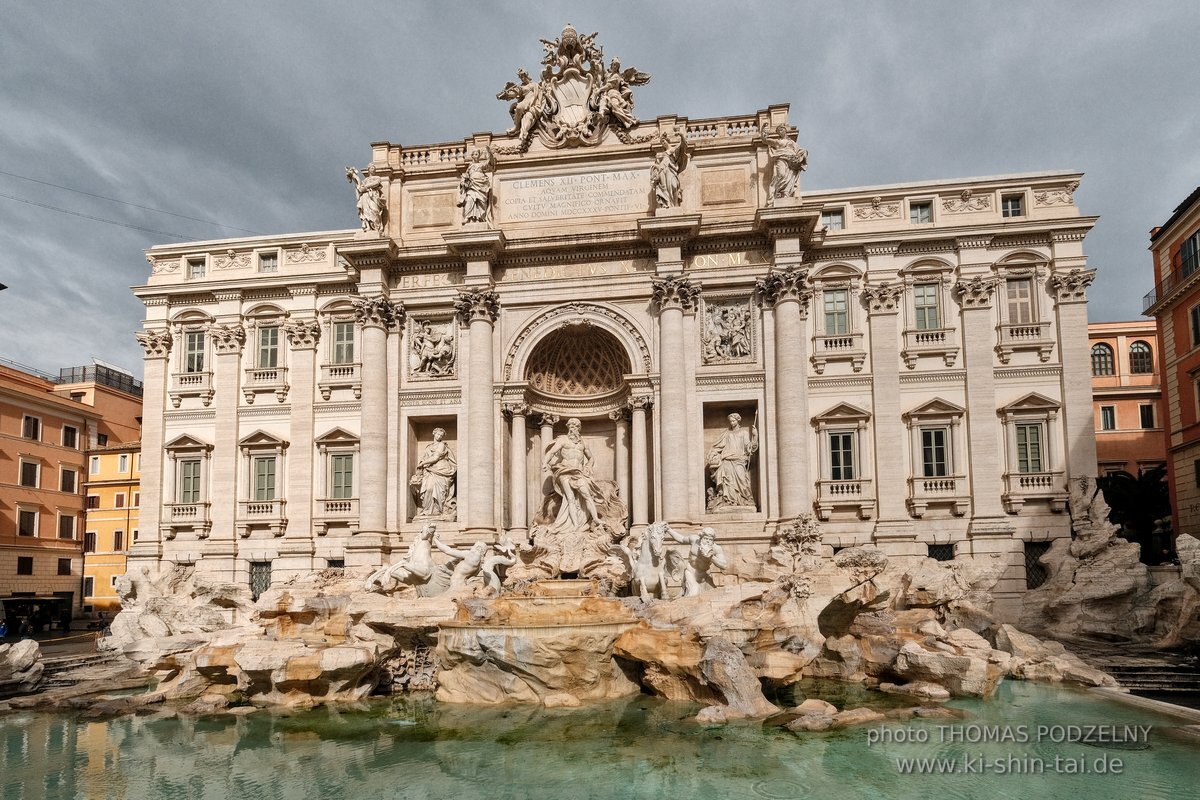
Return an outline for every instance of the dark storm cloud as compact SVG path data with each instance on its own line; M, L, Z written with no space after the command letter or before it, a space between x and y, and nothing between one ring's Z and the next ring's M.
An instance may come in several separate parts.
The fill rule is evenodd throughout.
M267 234L345 228L357 224L343 166L367 163L372 140L430 144L508 127L507 113L493 95L519 68L537 66L541 37L554 38L568 20L583 32L598 31L606 53L655 76L636 96L641 116L742 114L785 101L811 155L805 186L812 189L1055 169L1087 172L1076 199L1083 213L1102 216L1084 248L1102 275L1090 293L1092 320L1136 318L1151 282L1146 233L1200 182L1194 80L1200 19L1186 3L1111 4L827 3L327 3L287 2L0 3L0 170ZM239 236L239 231L158 214L0 175L0 193L174 235L153 234L91 221L0 198L0 315L0 355L47 369L99 357L140 371L141 354L131 338L143 311L127 289L147 277L144 248L165 241Z

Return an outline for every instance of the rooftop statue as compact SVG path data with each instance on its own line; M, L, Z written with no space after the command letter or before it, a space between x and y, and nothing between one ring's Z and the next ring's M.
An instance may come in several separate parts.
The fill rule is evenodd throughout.
M347 167L346 172L347 180L355 184L358 199L357 208L363 231L373 231L382 232L386 218L386 199L383 192L383 178L377 175L373 164L366 168L365 176L361 177L355 167Z
M457 205L463 209L463 223L488 223L491 216L493 174L495 170L495 159L490 147L474 150L466 168L459 181L459 199Z
M806 169L808 152L792 140L787 126L780 124L774 130L766 129L762 131L762 138L768 149L768 154L772 168L770 190L768 196L768 205L774 205L776 200L798 199L800 195L800 173Z
M652 136L634 137L628 132L639 123L633 112L633 87L647 84L652 76L632 68L622 69L620 61L615 57L606 68L602 49L594 43L598 33L581 36L569 23L557 40L541 39L544 51L540 81L534 82L525 70L518 70L518 82L508 82L497 95L498 99L513 101L509 109L514 123L508 134L518 139L517 147L497 148L500 153L524 153L535 135L546 147L555 148L597 144L610 127L624 143L650 141Z

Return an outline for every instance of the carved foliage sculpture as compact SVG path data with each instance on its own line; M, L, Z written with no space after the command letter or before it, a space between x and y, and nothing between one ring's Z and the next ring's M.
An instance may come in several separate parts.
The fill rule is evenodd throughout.
M134 333L135 337L144 350L146 358L166 358L169 354L173 339L171 332L166 329Z
M885 281L877 285L865 287L861 292L868 305L869 310L873 313L897 313L899 306L899 302L903 294L904 286Z
M397 325L402 323L405 317L404 305L400 302L395 302L381 296L357 297L352 300L356 322L362 327L380 327L386 330L394 329Z
M701 285L684 276L669 276L661 278L654 278L652 284L652 299L661 311L670 308L681 308L685 310L695 310L701 291Z
M964 308L987 308L991 305L993 293L997 287L998 281L993 277L976 276L970 279L958 281L954 286L954 292L959 296L960 302Z
M239 353L246 339L245 329L241 324L219 325L214 324L208 327L208 333L216 353L221 354Z
M499 295L492 289L479 289L475 290L460 290L458 296L454 302L455 309L461 321L465 324L478 320L484 320L490 323L495 321L499 314Z
M812 294L807 282L808 270L800 267L789 267L782 269L771 269L766 276L756 281L756 292L765 305L772 306L784 301L795 300L801 305L801 314L806 313L808 302Z
M1054 273L1049 280L1050 286L1055 292L1056 299L1058 303L1077 302L1086 302L1086 290L1096 277L1096 269L1075 268L1063 273Z
M289 343L293 349L314 349L320 340L321 326L317 320L298 320L284 324L283 329Z
M502 148L499 152L525 152L534 134L548 147L595 145L611 127L624 142L649 141L650 136L634 138L627 132L639 122L633 114L632 87L648 84L651 76L632 68L622 69L619 59L614 57L606 68L602 49L595 44L597 34L581 35L568 23L557 40L541 40L544 48L543 67L539 82L534 82L524 70L518 70L518 82L508 82L496 99L511 100L510 111L514 124L508 135L517 135L518 145L514 148Z

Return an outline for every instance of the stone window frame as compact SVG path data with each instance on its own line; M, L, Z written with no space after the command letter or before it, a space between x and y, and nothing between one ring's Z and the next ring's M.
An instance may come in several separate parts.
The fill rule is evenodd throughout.
M1036 392L1031 392L997 410L1003 425L1005 448L1004 473L1005 490L1002 500L1009 514L1018 514L1028 500L1048 501L1051 511L1061 512L1066 510L1067 493L1065 483L1066 472L1062 406L1061 402ZM1042 469L1037 471L1020 471L1017 430L1020 425L1039 425L1041 432L1040 452Z
M929 506L948 506L954 516L965 516L970 504L970 492L968 486L965 422L966 408L940 397L934 397L900 415L909 430L910 467L908 501L910 513L915 517L921 518ZM947 474L943 476L924 476L924 464L922 435L925 430L941 429L946 431L946 446Z
M212 380L213 356L212 338L208 331L215 321L212 316L197 308L192 307L183 310L172 318L169 324L175 345L171 348L169 397L174 408L179 408L184 397L200 397L205 406L210 404L214 393ZM189 336L201 335L201 347L195 351L188 350ZM200 369L190 369L189 356L193 351L200 354Z
M1002 189L997 191L997 207L1000 211L1002 219L1020 219L1028 217L1031 204L1028 190L1022 189ZM1016 213L1009 213L1009 208L1007 204L1014 201L1016 205Z
M89 460L89 475L96 475L100 474L102 467L101 456L91 456Z
M861 294L865 280L864 270L844 262L833 262L821 266L809 274L808 282L812 289L811 309L812 341L810 360L817 374L823 374L827 362L850 361L853 372L861 372L867 357L864 342L864 330L866 314L861 307ZM824 292L845 290L847 294L847 332L843 334L827 334L825 328Z
M817 431L819 469L816 505L818 516L826 521L835 507L854 507L861 519L869 519L875 510L876 502L873 488L875 484L873 472L874 461L873 440L871 433L871 413L848 402L841 402L811 419ZM830 434L853 434L855 478L835 480L832 476ZM843 484L856 484L859 488L858 494L850 494L834 491L834 486Z
M829 205L821 208L820 225L829 232L843 231L846 230L848 216L846 212L847 208L845 204ZM832 216L837 214L837 227L829 227L828 222L833 221ZM827 216L831 218L828 221Z
M284 327L289 317L288 311L268 302L253 307L242 314L241 320L245 330L246 344L243 349L242 358L244 363L242 389L243 396L247 404L253 404L259 393L274 393L279 402L283 402L289 390L288 375L288 345ZM260 361L262 347L261 338L265 329L275 329L275 365L263 365Z
M254 250L254 260L256 267L256 272L260 274L278 274L282 261L282 248L263 248ZM273 256L275 260L273 269L264 269L263 255L269 256Z
M1157 428L1157 414L1155 409L1155 405L1152 401L1151 403L1139 403L1139 425L1141 430L1153 430ZM1149 419L1150 425L1146 425L1147 409L1149 410Z
M196 531L198 538L206 538L211 525L211 519L208 512L211 506L210 485L213 446L189 434L181 434L163 446L169 468L165 470L164 519L161 526L163 535L172 540L179 530L189 529ZM183 501L182 472L180 465L185 461L199 461L197 496L195 501ZM176 506L197 506L195 514L178 520L174 519L171 510Z
M17 556L16 575L21 576L26 575L30 576L34 575L33 556Z
M947 262L935 259L925 258L916 261L899 270L898 275L905 289L903 341L901 356L907 368L915 369L921 356L940 356L947 368L954 366L960 351L958 327L955 318L950 312L953 308L952 300L955 266ZM936 284L940 322L940 328L917 328L915 298L915 286Z
M319 536L327 533L331 521L346 523L352 532L358 529L358 502L361 491L361 444L359 436L341 427L335 427L313 440L318 452L317 468L314 472L314 486L321 489L314 496L315 505L314 522ZM339 455L351 455L355 458L352 479L352 496L347 498L336 498L332 496L332 458Z
M42 463L40 459L30 456L19 456L18 461L18 466L17 485L22 488L34 489L36 490L41 489L42 477ZM34 467L33 483L31 484L26 482L25 471L27 464Z
M21 434L21 438L30 441L41 442L44 429L42 418L37 415L25 413L22 415ZM33 435L29 435L30 421L34 424L35 430Z
M935 225L938 221L936 217L937 195L906 197L905 202L907 213L908 225L926 227ZM923 221L917 221L913 219L914 213L918 213L921 208L926 209L928 219Z
M1037 351L1041 363L1049 361L1056 345L1052 329L1052 322L1048 317L1052 304L1045 289L1049 271L1049 259L1042 254L1025 251L1008 255L993 266L998 283L996 289L997 322L995 351L1002 364L1009 363L1012 353L1020 351ZM1009 281L1028 280L1030 289L1029 307L1030 319L1028 323L1011 321L1008 297Z
M318 387L322 400L329 400L334 389L351 389L355 399L361 399L362 345L362 328L357 323L354 309L350 297L339 297L325 304L318 312L318 319L321 329L321 342L319 346ZM349 323L352 333L353 361L340 362L335 360L336 346L334 333L335 325L341 323Z
M1097 427L1097 431L1113 431L1117 430L1116 412L1116 406L1111 404L1104 404L1099 406L1100 416L1100 423Z
M63 448L79 450L79 427L70 425L64 423L60 431L60 443ZM67 444L67 430L73 431L73 444Z
M255 528L268 527L275 536L281 536L286 529L287 477L287 454L289 442L263 429L258 429L239 440L238 447L240 455L238 489L237 519L236 526L241 537L246 538ZM261 499L256 498L257 461L264 458L274 458L274 480L272 497Z
M1129 344L1128 351L1130 375L1149 375L1154 373L1154 352L1152 347L1146 340L1138 339Z
M210 258L208 253L191 253L182 256L181 261L183 268L183 278L188 281L205 279L211 270Z
M61 493L76 495L80 492L81 485L79 469L70 466L59 464L59 481L58 488ZM73 487L69 490L64 488L65 479L67 474L72 475L72 481Z
M79 515L59 509L56 511L55 530L55 539L63 541L75 541L78 530ZM70 536L63 536L63 523L68 520L70 521Z
M16 512L15 519L16 525L15 532L18 537L25 537L38 538L40 533L40 524L41 508L33 504L17 502L16 507ZM32 523L31 532L27 533L22 532L21 520L23 514L32 514Z

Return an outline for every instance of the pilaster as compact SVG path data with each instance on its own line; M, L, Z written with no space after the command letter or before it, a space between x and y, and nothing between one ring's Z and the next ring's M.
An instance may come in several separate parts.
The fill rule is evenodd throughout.
M160 525L165 486L164 465L164 418L169 361L173 339L169 328L149 329L134 335L144 350L144 367L143 422L141 432L141 506L139 512L139 539L130 545L129 561L132 569L135 564L147 566L153 571L157 571L162 549Z
M1090 356L1087 325L1087 288L1095 278L1096 270L1076 267L1063 272L1056 271L1049 279L1050 287L1054 294L1058 339L1062 365L1063 428L1066 440L1068 479L1096 475L1097 460L1091 389Z

